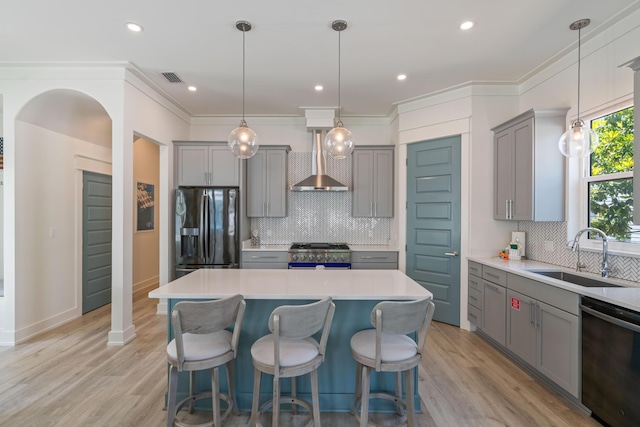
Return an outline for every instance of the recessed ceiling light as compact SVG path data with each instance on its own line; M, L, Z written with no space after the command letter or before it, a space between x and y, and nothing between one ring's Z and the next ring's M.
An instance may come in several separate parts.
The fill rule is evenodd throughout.
M197 88L194 86L188 86L188 90L193 92L197 91Z
M406 79L408 77L404 74L399 74L397 77L397 79L401 81Z
M313 88L317 91L321 91L323 90L323 86L321 85L317 85Z
M129 30L133 32L141 32L143 31L143 27L141 25L134 22L128 22L126 25Z
M460 29L464 30L468 30L472 28L474 26L474 22L472 21L466 21L461 24L460 25Z

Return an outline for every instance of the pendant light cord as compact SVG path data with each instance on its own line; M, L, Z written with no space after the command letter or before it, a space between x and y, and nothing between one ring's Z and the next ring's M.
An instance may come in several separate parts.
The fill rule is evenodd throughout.
M578 55L578 87L577 106L578 110L577 115L577 119L579 122L580 118L580 87L581 65L581 28L578 29L579 33Z
M245 35L246 31L242 31L243 35L243 58L242 75L243 73L242 82L242 90L243 94L242 99L242 121L245 122Z
M341 126L342 125L341 120L341 31L338 31L338 38L339 36L338 45L338 100L338 122Z

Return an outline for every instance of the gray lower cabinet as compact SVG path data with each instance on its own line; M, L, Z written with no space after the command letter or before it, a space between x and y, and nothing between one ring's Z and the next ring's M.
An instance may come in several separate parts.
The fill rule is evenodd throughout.
M469 262L468 289L468 320L475 325L478 329L482 329L482 313L484 301L484 287L482 277L482 265L474 262Z
M353 251L351 263L352 265L352 269L392 269L394 270L398 269L398 252L394 251Z
M394 146L356 146L353 155L353 176L352 217L393 217L393 178Z
M578 398L579 380L579 322L578 311L579 295L539 282L509 273L507 301L508 305L506 348L552 381L574 396Z
M482 302L482 331L498 343L503 346L505 345L506 326L506 272L489 266L482 266L482 291L483 295Z
M288 269L288 251L241 251L241 268L246 269Z
M185 141L174 141L176 153L176 181L178 186L239 186L240 172L240 160L234 156L228 148L226 143Z
M287 178L289 146L261 146L258 152L247 161L247 217L287 217Z

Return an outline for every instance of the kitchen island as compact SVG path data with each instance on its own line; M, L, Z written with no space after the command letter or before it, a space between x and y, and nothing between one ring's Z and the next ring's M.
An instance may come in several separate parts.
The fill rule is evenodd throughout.
M332 297L337 306L327 346L326 360L318 370L321 411L346 412L351 408L355 386L355 363L351 357L349 343L352 335L362 329L371 328L370 312L377 303L384 300L409 300L433 296L430 292L398 270L268 270L246 269L201 269L160 287L149 293L149 298L167 298L170 311L179 300L217 299L236 294L243 294L247 303L236 363L236 387L239 410L250 412L253 386L253 368L250 352L251 345L259 338L269 333L267 325L269 316L276 307L286 304L304 304L328 296ZM391 373L372 374L372 389L393 389L394 379ZM308 376L297 379L298 393L302 398L310 399L310 380ZM188 378L185 372L179 381L179 398L185 396L188 389ZM261 401L267 400L271 394L271 380L262 382ZM207 372L201 372L198 378L198 387L203 388L211 387ZM290 381L282 380L282 393L289 393ZM168 320L168 341L173 338L172 328ZM226 389L226 375L222 374L221 388ZM416 388L414 399L417 409L420 401Z

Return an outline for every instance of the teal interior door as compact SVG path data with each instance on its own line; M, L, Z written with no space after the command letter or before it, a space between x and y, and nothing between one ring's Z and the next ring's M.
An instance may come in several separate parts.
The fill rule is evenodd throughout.
M407 245L406 268L407 275L433 293L436 307L434 320L460 326L460 236L461 140L460 136L449 137L409 144L407 150Z
M83 176L83 222L82 227L83 231L82 248L82 314L86 313L111 302L111 264L112 220L112 191L111 176L84 171Z

